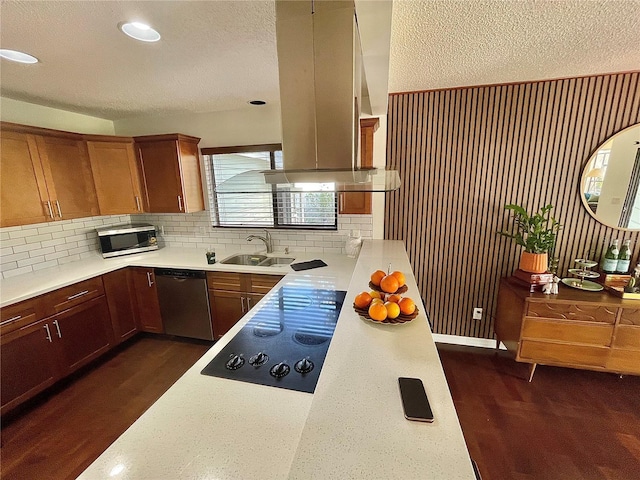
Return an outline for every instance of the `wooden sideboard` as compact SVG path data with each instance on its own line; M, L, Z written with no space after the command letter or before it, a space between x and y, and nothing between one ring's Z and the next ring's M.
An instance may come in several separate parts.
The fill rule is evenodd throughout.
M501 341L518 362L530 363L529 381L531 381L537 364L541 364L628 374L640 375L640 300L621 299L606 292L586 292L560 284L558 295L547 295L537 292L531 293L526 289L503 278L500 283L494 329L497 337L497 346Z

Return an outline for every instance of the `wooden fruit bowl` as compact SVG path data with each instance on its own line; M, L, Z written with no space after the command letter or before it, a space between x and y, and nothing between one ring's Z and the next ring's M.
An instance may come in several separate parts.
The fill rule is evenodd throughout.
M401 313L397 318L393 319L388 318L383 321L374 320L370 317L368 313L368 309L364 309L357 307L354 303L353 307L356 312L364 319L377 324L388 324L393 325L406 323L411 321L418 316L419 312L417 307L413 314L409 315L405 315Z
M369 287L373 290L383 293L388 294L402 294L407 292L408 288L406 284L400 287L394 292L385 292L378 286L377 286L371 282L369 282Z

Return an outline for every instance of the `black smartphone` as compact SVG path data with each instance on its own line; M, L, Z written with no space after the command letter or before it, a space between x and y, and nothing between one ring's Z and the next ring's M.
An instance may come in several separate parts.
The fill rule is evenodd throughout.
M409 420L427 422L431 423L435 420L421 379L415 378L399 377L398 379L405 417Z

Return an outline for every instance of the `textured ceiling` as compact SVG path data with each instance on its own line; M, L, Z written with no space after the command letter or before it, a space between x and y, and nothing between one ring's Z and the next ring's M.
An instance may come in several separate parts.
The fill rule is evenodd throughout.
M396 0L394 4L390 62L389 91L397 92L545 79L627 71L640 69L640 1L616 0L467 0L460 1L446 0L415 1Z
M0 47L27 51L42 61L31 67L2 60L0 64L0 87L3 96L106 118L115 119L141 114L202 112L244 108L252 98L279 103L274 0L254 1L68 1L0 0ZM394 92L543 79L640 69L640 1L610 0L428 0L418 1L394 0L392 21L389 81L389 92ZM123 20L145 21L161 31L162 41L152 44L137 42L120 33L116 25ZM366 72L369 77L387 72Z

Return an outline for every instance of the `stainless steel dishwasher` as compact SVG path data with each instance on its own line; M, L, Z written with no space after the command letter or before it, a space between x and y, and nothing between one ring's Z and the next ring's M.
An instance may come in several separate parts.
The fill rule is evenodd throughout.
M209 340L214 340L212 328L205 272L199 271L163 268L156 268L155 273L159 303L165 334Z

